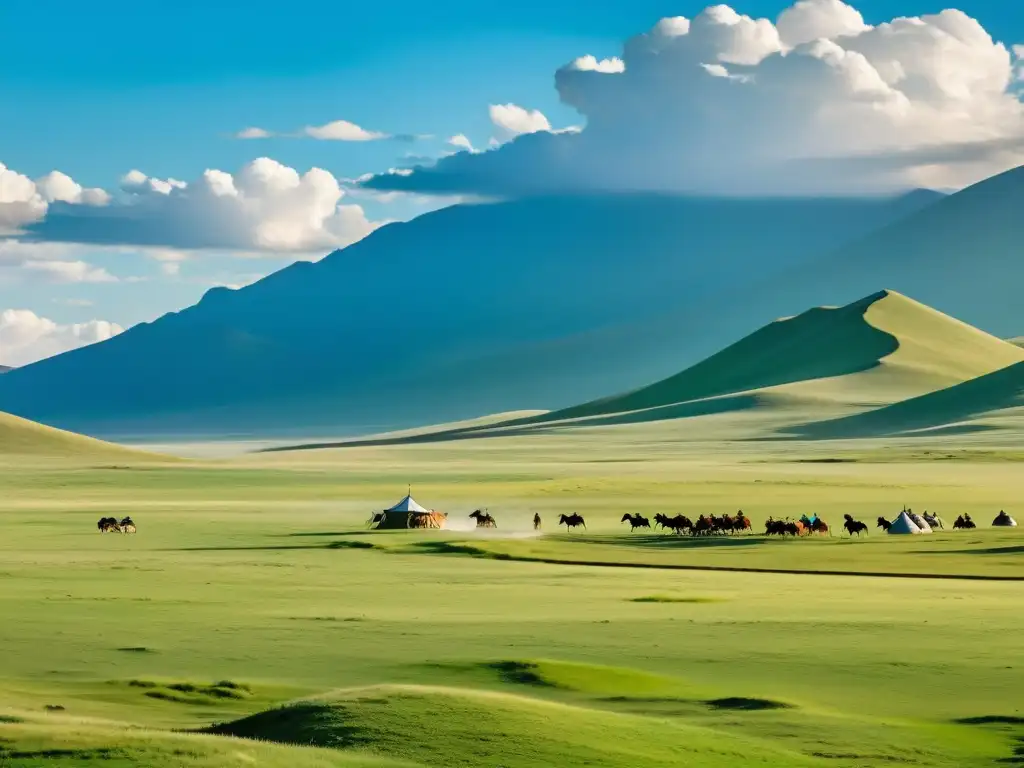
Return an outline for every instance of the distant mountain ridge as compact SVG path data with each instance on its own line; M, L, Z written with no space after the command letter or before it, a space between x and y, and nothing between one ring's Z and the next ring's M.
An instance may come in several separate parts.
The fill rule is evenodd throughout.
M8 366L2 365L0 365L0 374L6 373L12 370L13 370L13 368Z
M665 312L807 265L822 254L930 206L942 195L918 192L892 199L711 200L645 195L544 198L448 208L405 223L386 226L361 242L316 263L299 262L241 290L213 289L195 306L133 328L115 338L10 372L0 380L0 407L45 423L105 436L216 436L361 432L457 420L510 409L560 407L650 378L685 355L687 343L664 344L668 329L651 332Z

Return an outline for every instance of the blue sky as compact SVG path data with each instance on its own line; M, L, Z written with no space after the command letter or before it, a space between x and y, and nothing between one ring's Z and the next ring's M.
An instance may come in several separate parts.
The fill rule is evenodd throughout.
M300 3L208 0L105 0L101 3L17 0L0 4L0 73L0 163L32 180L58 169L83 186L115 191L123 174L135 168L154 178L194 180L210 167L233 173L263 155L303 172L316 165L342 180L400 165L405 154L437 157L449 149L443 140L461 132L480 148L496 133L487 106L508 103L542 111L554 128L583 124L586 118L561 101L554 85L554 70L581 55L619 56L625 39L647 30L661 17L698 14L707 4L687 0L631 0L628 4L530 0L501 4L448 0L427 3L396 0L383 5L306 0ZM39 257L86 263L116 279L45 281L20 279L14 271L0 272L0 309L25 309L64 325L100 318L127 326L194 302L214 283L243 283L293 261L293 253L268 250L255 259L214 251L190 256L174 268L136 248L62 244ZM999 0L962 0L958 2L864 0L854 3L868 24L938 11L950 3L978 20L993 37L1010 45L1024 41L1024 4ZM415 141L341 142L282 137L246 142L233 135L249 125L284 134L342 119L376 132L433 136ZM396 200L358 199L370 220L405 218L442 203L404 198ZM740 13L774 19L789 2L752 0L732 3Z

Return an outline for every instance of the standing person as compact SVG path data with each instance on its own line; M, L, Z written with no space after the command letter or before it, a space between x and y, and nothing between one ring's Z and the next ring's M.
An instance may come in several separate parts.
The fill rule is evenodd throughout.
M534 530L540 530L542 522L539 513L535 513L533 520L533 524Z

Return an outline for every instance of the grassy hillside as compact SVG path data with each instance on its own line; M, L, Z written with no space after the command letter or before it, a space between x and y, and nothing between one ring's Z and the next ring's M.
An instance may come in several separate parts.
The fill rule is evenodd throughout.
M992 530L987 523L1000 507L1016 512L1024 502L1018 467L1011 454L958 462L953 441L933 460L896 456L829 462L819 443L686 445L651 426L599 434L580 432L429 445L251 456L237 462L189 463L130 471L43 466L0 470L0 714L0 765L28 768L44 765L149 768L380 766L540 768L553 765L625 768L640 765L746 766L981 768L1012 758L1021 727L1019 658L1024 654L1020 593L1022 530ZM826 538L784 541L741 535L703 540L630 532L619 521L623 511L725 512L742 505L755 521L814 510L834 524L846 510L868 521L906 504L944 514L970 510L983 529L921 537ZM477 506L488 506L499 521L498 531L372 532L364 526L369 511L395 500L411 481L422 502L448 510L456 523ZM94 522L98 512L136 519L135 536L99 535ZM555 524L558 512L585 513L590 531L564 535ZM529 525L534 511L545 518L541 535ZM757 574L710 569L754 567Z
M986 428L982 425L961 424L981 416L1002 416L1019 417L1024 406L1024 362L1012 365L947 388L852 416L804 425L793 432L806 437L852 437L883 436L954 425L961 431Z
M818 390L802 387L800 392L859 402L886 401L905 393L918 393L957 383L1024 360L1024 351L893 291L883 291L841 308L818 307L793 318L778 320L706 360L673 377L635 391L548 414L541 418L552 421L650 409L728 394L780 388L792 384L814 384Z
M151 460L164 458L62 430L53 428L0 412L0 461L22 458L52 458L94 460Z
M654 384L622 394L555 411L453 428L444 426L402 435L383 435L355 442L384 445L585 427L639 425L705 417L730 418L750 412L743 422L747 438L760 436L792 424L855 412L940 390L1024 361L1024 350L893 291L882 291L843 307L820 307L771 323L691 368Z

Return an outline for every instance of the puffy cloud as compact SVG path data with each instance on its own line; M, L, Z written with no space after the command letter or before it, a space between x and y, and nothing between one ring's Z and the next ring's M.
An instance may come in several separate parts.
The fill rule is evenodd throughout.
M551 130L551 126L545 115L538 110L530 110L514 104L509 103L502 105L489 105L489 114L492 122L506 138L512 138L520 135Z
M880 191L918 186L958 188L1024 161L1024 109L1021 102L1021 54L995 41L978 22L957 9L868 27L856 9L840 0L799 0L774 21L744 15L725 5L711 6L693 18L663 18L647 32L627 40L619 58L580 57L555 72L555 83L560 99L586 118L586 128L573 134L552 132L546 121L526 122L527 110L506 108L497 124L521 135L492 152L457 154L407 176L381 175L366 183L378 189L508 195L578 190L665 191L711 194L776 194Z
M304 130L305 135L315 139L353 142L363 142L391 138L388 134L367 130L351 122L344 120L337 120L321 126L307 126ZM403 134L403 140L408 140L408 136Z
M103 206L110 202L110 195L104 190L96 188L84 188L67 175L59 171L53 171L35 181L37 191L47 203L60 202L98 206Z
M793 47L820 39L831 39L846 35L854 35L869 30L860 12L840 0L799 0L795 4L781 13L776 24L781 41L786 46Z
M451 137L447 140L447 144L458 149L473 152L474 148L468 137L463 134L458 134Z
M119 325L104 320L92 320L85 323L62 325L26 309L8 309L0 312L0 364L18 367L76 348L108 339L124 331Z
M262 139L269 138L272 136L271 132L258 127L248 127L235 134L235 138L245 140Z
M149 192L168 195L175 189L184 189L188 186L186 182L171 178L165 180L149 177L138 169L133 169L123 176L121 180L121 189L126 192L136 194L141 194Z
M86 208L82 206L55 205L45 218L26 228L27 238L43 241L162 249L309 252L342 247L366 236L374 227L360 206L342 204L344 193L334 175L317 167L303 173L265 157L253 161L234 174L209 168L194 182L149 177L135 169L121 180L123 195L104 208Z
M0 164L0 231L16 229L22 225L37 220L46 214L47 204L39 193L31 179Z
M580 71L591 71L609 74L615 74L625 72L625 65L621 58L615 57L599 60L594 56L589 54L576 59L568 65L571 68Z
M24 225L37 221L45 216L51 203L57 202L95 206L107 205L111 197L104 190L83 188L70 177L58 171L54 171L34 181L28 177L10 169L0 162L0 234L17 230Z

